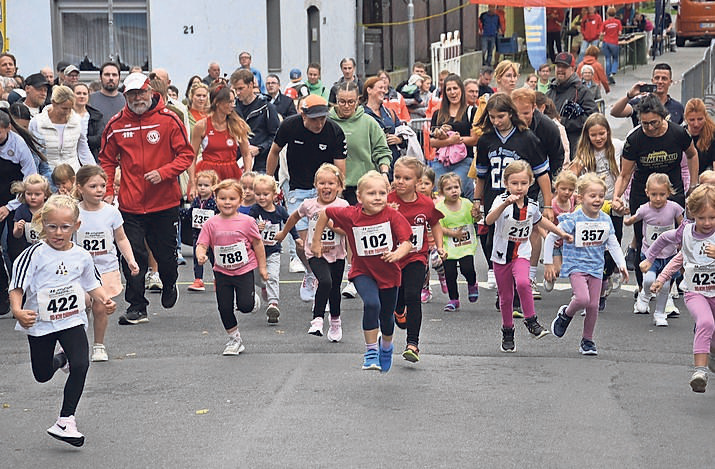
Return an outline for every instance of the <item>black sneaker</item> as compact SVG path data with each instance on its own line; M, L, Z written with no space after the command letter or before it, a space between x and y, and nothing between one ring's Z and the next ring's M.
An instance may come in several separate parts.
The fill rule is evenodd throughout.
M562 305L559 309L556 318L552 321L551 326L551 333L555 336L560 338L563 337L572 319L571 317L567 316L565 312L567 308L567 305Z
M635 271L637 260L637 253L635 249L629 246L625 257L626 261L627 270L631 271Z
M605 310L607 298L605 295L604 297L600 297L598 311L601 312Z
M502 340L500 350L506 353L512 353L516 352L514 338L514 327L508 329L506 328L502 328Z
M582 355L598 355L598 352L595 343L591 340L586 339L582 338L580 345L579 350Z
M611 75L608 77L608 81L610 85L615 85L616 83L614 77L613 79L613 75Z
M139 311L129 310L123 315L119 317L118 323L121 325L135 325L137 324L149 322L146 311Z
M534 316L525 319L524 322L529 332L537 339L549 334L549 331L542 327L538 322L536 316Z
M10 307L9 298L5 298L1 300L0 301L0 316L6 315L6 314L10 313Z
M161 296L161 303L164 308L169 309L174 307L178 299L179 293L176 284L175 284L170 287L165 285L162 291Z

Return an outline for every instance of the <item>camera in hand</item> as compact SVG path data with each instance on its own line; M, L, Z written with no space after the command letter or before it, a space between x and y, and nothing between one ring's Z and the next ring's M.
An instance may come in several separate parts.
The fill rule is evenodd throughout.
M657 89L657 85L653 84L645 84L640 86L640 92L643 93L652 93L656 91Z

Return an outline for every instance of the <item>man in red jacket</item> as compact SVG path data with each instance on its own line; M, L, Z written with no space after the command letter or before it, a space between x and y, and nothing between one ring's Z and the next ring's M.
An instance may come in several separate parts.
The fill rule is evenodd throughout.
M178 299L176 249L176 236L178 220L178 210L181 194L177 176L191 165L194 155L182 122L174 113L166 108L159 94L152 91L147 77L141 73L132 73L124 80L126 106L108 122L103 134L99 162L108 175L106 201L110 203L114 196L113 183L117 165L122 170L118 198L120 210L124 220L124 228L141 271L137 276L132 276L126 263L122 260L122 266L127 283L125 298L129 305L127 312L119 320L119 324L135 324L148 322L147 309L148 301L144 294L144 279L148 266L148 253L144 243L145 239L157 261L159 274L163 284L161 303L164 308L172 308Z

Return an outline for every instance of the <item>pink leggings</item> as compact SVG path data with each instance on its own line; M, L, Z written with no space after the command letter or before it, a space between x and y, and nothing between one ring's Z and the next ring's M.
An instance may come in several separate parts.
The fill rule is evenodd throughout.
M598 316L598 310L601 287L602 280L589 274L578 272L574 272L569 275L569 279L572 287L572 298L565 312L567 316L572 317L581 310L585 310L586 314L584 322L582 338L592 340L595 327Z
M514 284L519 295L524 316L527 318L535 316L535 310L529 275L530 261L527 259L517 258L509 263L503 264L493 263L493 268L498 288L500 310L502 315L502 323L503 327L509 329L514 327L513 316Z
M693 344L693 354L709 353L711 341L715 330L715 298L711 297L706 297L698 293L686 292L685 297L685 303L695 322L695 332Z

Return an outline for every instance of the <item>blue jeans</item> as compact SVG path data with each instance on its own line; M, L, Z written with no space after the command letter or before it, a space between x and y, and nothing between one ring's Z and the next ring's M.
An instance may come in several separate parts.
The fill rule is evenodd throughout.
M289 190L286 195L286 208L289 214L295 212L305 199L317 197L317 190L314 188L310 189L297 189ZM308 220L304 217L299 220L295 227L297 231L308 230Z
M474 181L467 176L472 162L472 158L467 157L459 163L449 166L445 166L435 160L429 163L435 173L435 182L436 187L439 187L439 178L443 175L450 172L456 173L461 178L462 192L462 196L472 201L474 197Z
M483 56L483 60L482 65L492 65L492 56L493 50L496 45L497 36L481 36L481 48Z
M599 41L598 37L597 39L590 41L588 41L584 40L581 44L579 55L576 63L580 63L583 59L585 54L586 49L591 45L598 46L599 42Z
M619 46L616 44L611 44L604 42L603 44L602 51L605 57L605 71L608 76L612 75L617 73L619 65Z
M384 336L392 336L394 332L394 313L397 301L398 287L383 289L379 289L375 280L367 275L360 275L352 280L357 291L362 299L364 304L362 325L364 330L373 330L379 328Z

